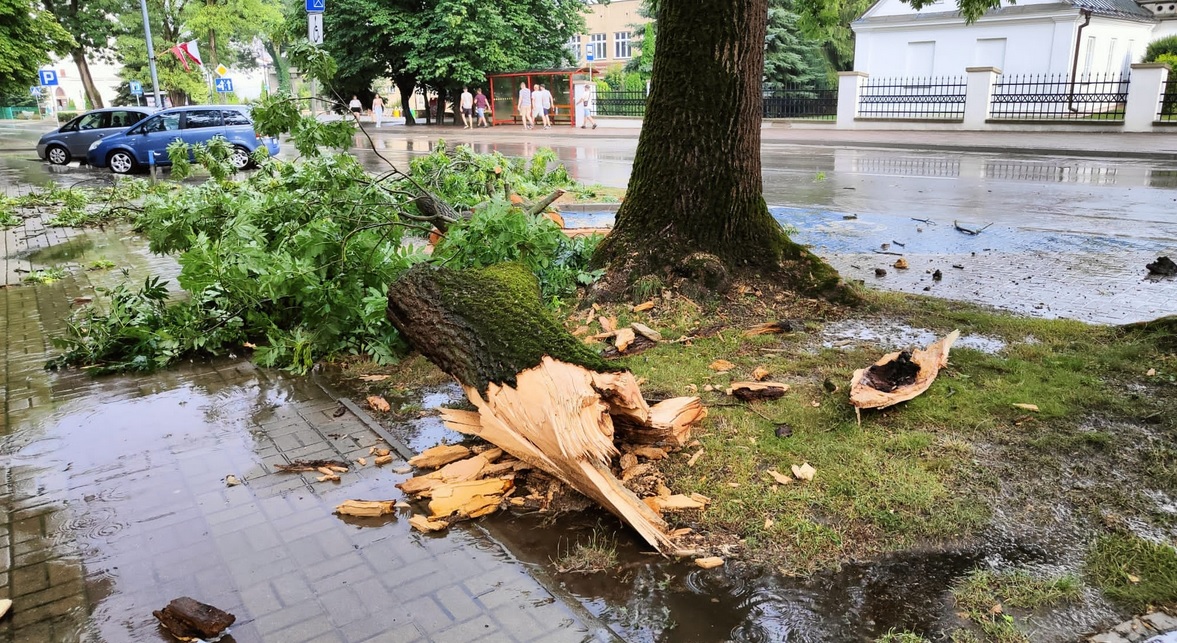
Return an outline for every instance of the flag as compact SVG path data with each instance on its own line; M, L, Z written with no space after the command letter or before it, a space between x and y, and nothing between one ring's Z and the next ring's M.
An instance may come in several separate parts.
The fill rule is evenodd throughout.
M198 65L204 66L198 50L198 43L195 39L178 45L179 48L194 62Z
M180 45L176 45L168 50L175 55L182 64L186 72L190 70L183 50Z

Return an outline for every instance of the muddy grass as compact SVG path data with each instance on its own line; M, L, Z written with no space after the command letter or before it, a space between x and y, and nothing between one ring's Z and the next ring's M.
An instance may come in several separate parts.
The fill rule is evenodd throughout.
M721 554L752 569L767 566L785 575L818 573L904 551L970 546L999 539L1033 543L1053 552L1065 578L1101 591L1124 611L1177 600L1177 559L1170 544L1177 529L1177 404L1172 403L1177 362L1167 330L1130 333L1063 320L1028 319L952 302L903 295L871 293L856 311L751 287L723 301L703 306L674 296L656 296L654 309L634 314L627 305L570 313L569 329L586 324L596 332L598 315L616 316L622 326L637 320L660 331L666 340L643 353L619 360L641 378L648 398L699 394L711 410L691 445L658 464L671 490L703 493L714 501L705 511L667 515L673 527L691 527ZM963 341L928 393L890 410L864 413L860 426L845 394L852 370L871 364L888 349L886 336L830 342L824 327L848 322L876 329L906 329L921 336L941 336L955 329L986 340L973 348ZM1021 640L1024 612L984 613L959 623L958 640ZM392 370L387 381L361 384L364 391L399 396L445 378L415 358ZM723 394L730 382L750 379L758 366L792 388L782 399L747 404ZM813 481L781 485L766 473L807 463L818 470ZM746 337L743 330L757 323L790 319L794 332ZM340 374L355 381L370 368L361 363L347 365ZM718 358L736 366L723 374L709 367ZM1037 413L1013 405L1036 404Z

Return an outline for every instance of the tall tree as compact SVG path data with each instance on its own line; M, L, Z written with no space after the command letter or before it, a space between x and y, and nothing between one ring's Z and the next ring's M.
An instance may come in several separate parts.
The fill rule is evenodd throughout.
M658 25L652 83L625 201L617 214L615 226L593 256L594 265L608 269L595 294L603 299L625 297L639 280L653 278L711 291L723 289L732 272L767 279L807 292L834 295L847 293L835 270L790 240L768 211L762 193L760 134L765 41L769 0L698 0L691 2L657 2ZM957 0L967 19L974 19L1001 0ZM917 9L933 0L909 0Z
M166 94L173 105L184 105L196 100L208 99L209 91L203 72L199 67L190 65L188 70L167 50L173 45L190 39L184 21L189 3L196 0L148 0L148 10L156 53L160 91ZM149 95L151 86L148 58L141 15L137 12L129 12L120 16L120 34L116 39L115 53L118 60L123 66L121 76L124 81L136 80L141 82Z
M823 81L832 69L823 55L821 43L808 37L800 27L801 18L794 10L794 0L769 0L768 21L766 37L764 80L768 88L780 88L787 84L810 85Z
M682 285L717 291L725 287L730 271L782 272L785 261L809 283L797 284L811 290L828 290L838 285L837 273L790 240L769 213L762 195L760 120L762 111L761 77L763 70L769 0L699 0L691 3L659 2L657 40L651 90L626 197L617 215L615 227L599 247L593 261L609 270L598 291L602 297L623 297L639 278L650 276L665 281L686 278Z
M50 52L69 52L76 44L68 33L56 21L53 16L28 0L0 0L0 94L27 94L30 86L36 85L38 69L52 61Z
M206 62L212 68L223 62L230 65L252 67L257 53L255 49L255 38L267 37L283 23L281 6L278 0L195 0L187 3L183 16L185 29L205 47Z
M857 19L877 1L875 0L796 0L797 10L800 16L799 26L808 36L821 42L823 51L828 62L835 70L842 71L853 69L854 45L854 35L849 24Z
M89 56L101 55L110 45L110 40L116 26L114 19L117 15L133 11L134 6L127 0L41 0L45 10L53 14L59 24L73 37L75 44L68 52L78 69L86 96L91 106L95 108L104 107L102 96L95 85L88 64Z

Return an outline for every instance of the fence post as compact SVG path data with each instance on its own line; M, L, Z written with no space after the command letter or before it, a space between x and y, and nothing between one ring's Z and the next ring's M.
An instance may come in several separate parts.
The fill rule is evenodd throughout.
M1169 66L1165 63L1137 63L1131 65L1131 73L1125 109L1123 132L1147 132L1152 130L1153 122L1157 120L1160 107L1160 97L1169 75Z
M855 119L858 114L858 107L861 95L861 89L864 82L869 76L866 72L854 71L843 71L838 73L838 87L836 129L851 129L855 127Z
M990 115L993 89L995 83L1002 70L994 66L966 67L967 78L963 124L965 129L984 129Z

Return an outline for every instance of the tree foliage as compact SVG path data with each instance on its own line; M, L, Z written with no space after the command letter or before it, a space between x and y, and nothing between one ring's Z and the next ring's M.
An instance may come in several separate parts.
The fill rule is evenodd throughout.
M56 21L53 16L28 0L0 0L0 94L26 94L30 87L37 84L37 72L43 66L51 62L50 52L69 52L76 42Z
M806 36L801 27L802 18L794 9L794 0L770 0L769 4L764 69L764 79L767 86L777 88L790 84L812 85L824 81L831 67L823 56L820 42Z

